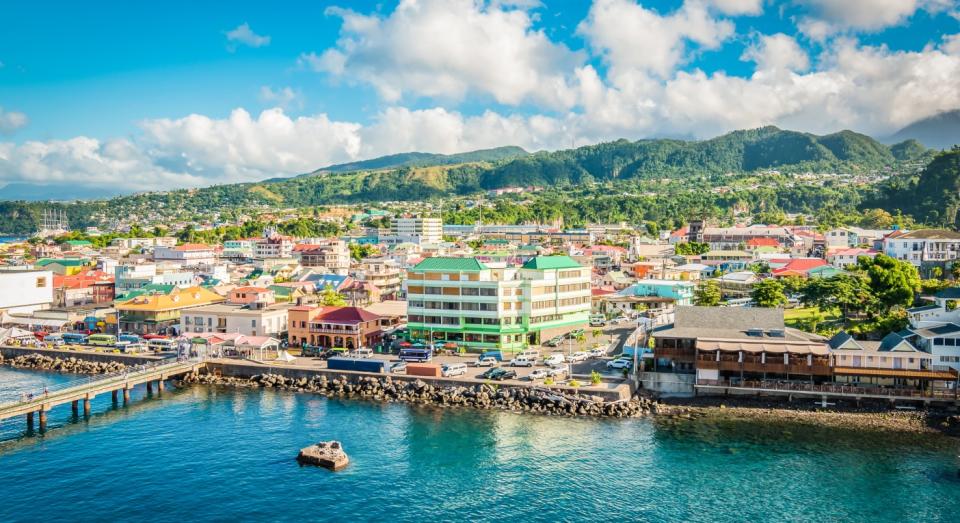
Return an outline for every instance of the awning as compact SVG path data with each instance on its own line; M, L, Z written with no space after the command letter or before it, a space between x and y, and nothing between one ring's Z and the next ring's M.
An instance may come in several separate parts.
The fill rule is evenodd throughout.
M696 345L697 349L703 351L745 352L754 353L776 353L781 354L785 353L801 355L813 354L814 355L829 355L829 350L826 345L818 344L802 344L780 343L768 341L763 342L702 340L697 340Z
M837 375L872 376L882 377L905 378L923 379L946 380L957 380L957 375L956 371L913 370L898 369L865 368L845 367L835 367L833 372Z
M7 315L2 318L3 324L50 327L59 328L63 327L69 321L42 318L20 317Z

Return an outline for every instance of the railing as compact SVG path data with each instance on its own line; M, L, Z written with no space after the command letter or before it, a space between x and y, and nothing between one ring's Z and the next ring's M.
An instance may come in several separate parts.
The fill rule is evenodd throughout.
M0 411L7 409L35 403L41 404L55 400L60 396L68 395L94 384L108 383L112 381L121 382L151 373L165 367L173 368L181 365L198 363L204 360L201 356L187 359L169 360L160 360L144 364L129 366L121 371L80 378L66 382L45 387L32 391L26 391L21 394L21 399L0 403Z
M877 387L865 387L849 385L829 384L815 384L798 382L766 380L754 381L749 380L739 381L698 379L695 385L731 388L772 390L790 392L805 392L835 394L862 395L877 395L895 397L944 398L957 398L956 392L949 390L942 390L924 391L913 389L904 389Z

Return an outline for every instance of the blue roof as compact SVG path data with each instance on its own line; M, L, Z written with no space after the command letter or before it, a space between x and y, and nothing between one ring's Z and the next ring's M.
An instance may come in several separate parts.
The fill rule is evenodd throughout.
M306 281L314 283L317 289L321 290L329 286L337 290L344 282L348 277L344 275L328 274L310 274L302 281Z

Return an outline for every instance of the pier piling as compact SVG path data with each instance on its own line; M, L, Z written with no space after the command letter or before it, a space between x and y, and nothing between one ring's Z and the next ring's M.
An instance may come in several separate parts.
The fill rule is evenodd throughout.
M128 388L124 388L123 391L123 400L124 404L125 404L129 403L130 399L130 395L129 390Z
M118 403L118 390L114 390L111 392L112 396L112 401L114 404Z
M39 430L41 433L46 431L47 423L47 412L41 408L39 412Z
M34 414L33 412L29 412L26 414L27 428L28 432L33 430L34 422Z
M164 389L165 388L163 379L159 379L157 383L157 388L158 392L162 392Z
M71 403L72 415L76 417L79 413L79 404L78 400L73 400Z
M83 407L84 415L85 417L89 417L91 412L91 404L89 396L88 398L84 398L83 403Z
M146 389L148 394L152 393L153 391L153 386L151 381L147 381L146 384Z

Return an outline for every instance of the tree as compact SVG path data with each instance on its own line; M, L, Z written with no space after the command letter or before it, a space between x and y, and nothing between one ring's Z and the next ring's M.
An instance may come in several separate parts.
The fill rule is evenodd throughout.
M760 261L749 265L748 269L756 274L769 274L771 270L768 262L764 261Z
M720 287L716 280L702 280L697 286L695 290L693 299L694 305L703 306L718 306L722 298Z
M349 243L348 247L350 251L351 258L358 261L375 254L378 252L377 248L370 244Z
M784 306L787 302L787 298L784 292L784 287L782 283L774 278L768 278L754 284L751 297L755 305L759 307L770 308Z
M909 307L913 303L916 292L920 289L920 278L917 269L909 262L895 259L883 254L878 254L875 258L862 257L858 260L857 269L866 276L871 290L883 312L895 306Z
M704 254L710 250L709 244L697 242L683 242L675 244L675 253L678 255L691 256Z
M328 306L337 307L346 305L346 299L339 293L333 289L332 285L327 285L320 294L321 305Z
M801 294L801 300L804 304L816 306L824 310L839 307L842 311L845 319L853 312L869 311L876 308L876 300L866 278L859 274L840 274L827 279L817 278L810 280L804 287Z

